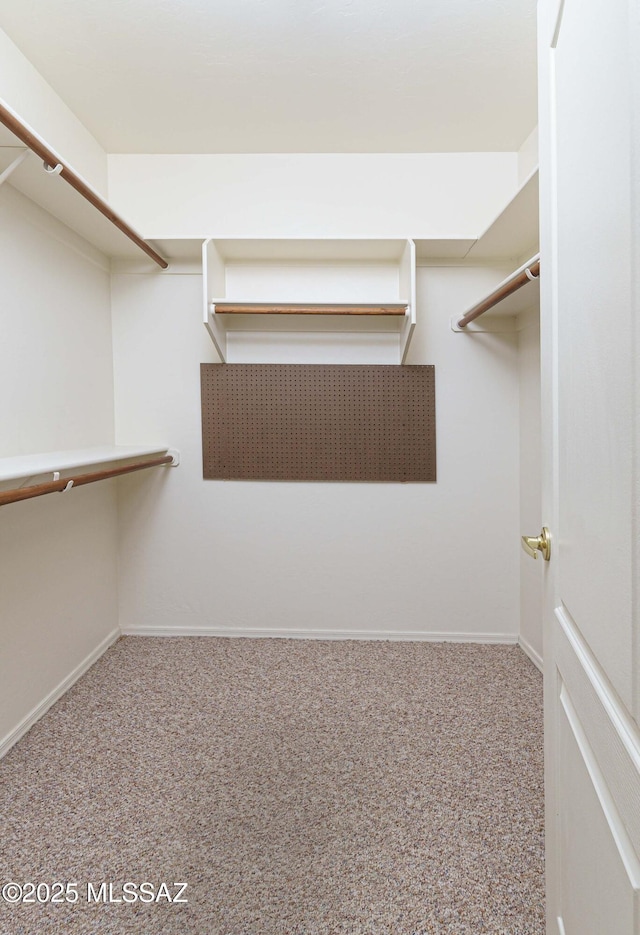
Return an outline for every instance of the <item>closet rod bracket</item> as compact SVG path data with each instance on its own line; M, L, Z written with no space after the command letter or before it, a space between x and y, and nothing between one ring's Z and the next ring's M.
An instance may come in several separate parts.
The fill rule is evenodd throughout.
M46 173L50 175L60 175L64 168L62 164L58 163L55 165L51 165L45 160L43 163L43 168Z

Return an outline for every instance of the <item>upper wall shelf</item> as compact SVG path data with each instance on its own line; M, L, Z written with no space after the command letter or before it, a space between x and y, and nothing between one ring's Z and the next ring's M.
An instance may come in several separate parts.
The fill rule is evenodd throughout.
M58 154L8 107L0 101L0 173L10 172L3 181L10 180L10 184L108 256L128 258L141 256L141 252L163 269L167 267L167 261L146 241Z
M515 195L481 235L474 238L445 238L435 239L413 238L417 260L436 259L459 260L492 260L511 261L535 254L539 248L539 196L538 173L537 168L523 183ZM167 256L177 259L199 259L203 237L196 237L176 239L159 237L154 240ZM246 244L258 242L246 240Z
M204 290L204 321L223 361L228 359L230 335L238 344L242 333L325 331L337 334L374 332L388 341L389 363L404 363L415 324L415 250L412 240L396 239L310 239L288 240L276 239L254 240L236 238L222 239L208 239L203 246Z
M46 453L14 458L0 459L0 506L8 505L54 493L67 493L70 489L105 480L110 480L126 474L163 466L177 466L180 462L179 452L165 448L149 448L129 446L110 446L87 449ZM101 466L99 471L83 471L77 474L76 467ZM21 479L22 483L9 489L5 488L4 483ZM115 466L101 467L111 462L120 462ZM24 483L25 478L32 483Z
M539 248L539 194L538 171L536 168L521 186L513 198L481 235L474 239L447 239L433 240L415 239L417 259L512 260L536 253Z
M33 454L0 458L0 482L43 476L51 473L71 470L156 455L171 453L167 445L149 446L116 446L113 445Z
M526 255L531 255L537 252L539 245L539 178L537 168L525 181L514 198L489 226L467 253L466 258L473 259L494 259L499 258L518 259Z
M475 236L429 239L412 237L415 247L417 260L463 260L467 258L475 262L499 260L510 264L537 253L539 245L538 170L536 168L522 184L514 196L482 234ZM173 260L200 260L202 243L206 236L194 234L190 237L174 238L160 232L154 239L161 253ZM242 241L248 249L252 243L260 253L259 241ZM307 242L321 244L321 240ZM408 231L408 236L416 232ZM267 240L265 244L274 244Z

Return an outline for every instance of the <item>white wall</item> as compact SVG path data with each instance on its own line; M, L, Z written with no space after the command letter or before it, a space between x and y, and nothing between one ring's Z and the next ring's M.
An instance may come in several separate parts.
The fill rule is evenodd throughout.
M0 261L2 265L2 365L0 372L4 401L0 445L0 456L107 444L113 439L112 358L110 310L110 277L106 259L9 185L0 186Z
M217 361L201 319L201 277L197 275L116 275L112 283L117 437L120 444L139 439L142 433L167 439L182 452L182 465L163 479L124 478L120 486L120 619L124 632L206 632L329 635L464 636L518 638L518 386L516 333L464 336L450 331L449 318L505 275L505 270L435 268L418 270L419 318L409 362L436 364L438 479L436 484L340 484L219 482L202 480L199 363Z
M0 280L2 284L0 363L0 398L3 402L0 440L2 456L114 443L113 388L109 274L103 258L5 183L0 189ZM0 592L2 599L0 622L0 752L47 702L48 697L115 634L117 623L116 499L112 483L0 507Z
M445 268L418 271L419 319L408 363L435 363L438 416L438 482L434 485L404 485L202 482L199 363L218 360L202 323L200 275L118 273L114 278L113 301L117 440L122 444L147 435L166 438L183 453L180 470L151 486L132 476L120 486L120 612L124 632L361 633L517 638L519 609L518 412L517 335L456 335L448 321L511 271ZM518 153L469 154L109 156L109 190L114 201L148 236L341 237L475 237L494 218L518 187ZM258 339L245 345L243 360L297 360L288 351ZM315 350L307 344L304 358L348 362L350 353L326 357L329 344L324 336Z
M107 160L106 153L86 128L5 33L0 28L0 99L11 108L55 150L104 196L107 192Z
M520 430L519 435L520 461L520 524L521 534L535 536L539 534L542 523L541 480L542 455L541 444L540 324L539 309L533 308L519 316L518 349ZM521 549L520 558L520 640L532 657L540 663L543 653L542 637L543 627L543 562L533 560Z
M436 154L339 154L109 155L109 192L113 205L149 237L239 236L244 237L396 237L473 239L483 231L515 193L518 186L518 153L440 153Z

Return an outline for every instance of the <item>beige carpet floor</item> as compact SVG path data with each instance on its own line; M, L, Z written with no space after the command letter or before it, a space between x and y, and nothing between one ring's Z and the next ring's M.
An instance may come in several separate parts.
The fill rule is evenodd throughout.
M78 901L73 903L73 887L52 905L43 887L28 904L0 902L0 931L5 935L133 933L143 935L325 935L538 935L544 932L541 676L517 647L386 642L124 638L109 651L0 762L1 882L77 882ZM128 890L129 902L120 902L123 883L152 885ZM179 883L188 883L180 904L171 902Z

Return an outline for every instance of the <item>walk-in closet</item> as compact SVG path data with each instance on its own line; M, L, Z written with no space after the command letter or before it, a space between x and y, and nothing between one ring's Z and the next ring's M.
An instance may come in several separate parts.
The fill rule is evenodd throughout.
M0 932L239 935L638 935L638 782L635 452L636 177L633 169L638 29L623 3L589 0L590 18L574 0L331 2L155 5L0 0L0 812ZM602 87L591 71L602 53Z

